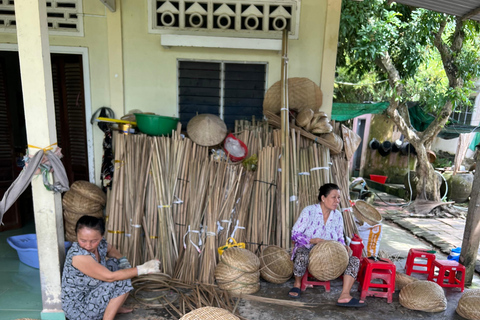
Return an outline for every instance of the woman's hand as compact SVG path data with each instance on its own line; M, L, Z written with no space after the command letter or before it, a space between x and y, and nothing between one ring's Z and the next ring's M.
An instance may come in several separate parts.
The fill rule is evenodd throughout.
M159 260L155 259L156 260L151 260L143 264L136 267L138 271L138 275L141 275L153 273L158 273L160 272L159 268L160 264Z
M317 244L325 240L321 239L322 238L313 238L311 239L310 240L310 244Z

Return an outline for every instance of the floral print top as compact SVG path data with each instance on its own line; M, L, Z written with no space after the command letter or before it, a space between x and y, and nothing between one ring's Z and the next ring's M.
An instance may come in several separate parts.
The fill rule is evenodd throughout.
M343 218L340 212L337 210L331 212L325 225L324 222L322 210L320 204L315 204L306 207L303 209L292 230L292 235L291 239L295 242L295 245L292 254L292 261L293 259L297 248L302 247L311 248L310 239L319 238L326 240L332 240L337 241L344 245L345 243L343 236Z

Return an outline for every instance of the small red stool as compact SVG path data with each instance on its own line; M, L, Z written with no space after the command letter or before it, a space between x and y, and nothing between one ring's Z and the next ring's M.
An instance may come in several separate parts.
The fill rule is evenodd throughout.
M388 259L383 258L376 261L372 258L364 257L362 262L358 276L359 282L358 290L361 294L360 300L364 300L368 296L372 296L386 298L388 303L392 303L392 296L395 290L395 282L396 266ZM372 283L372 279L381 279L383 283ZM373 289L381 289L381 291L375 290Z
M435 261L436 257L434 253L429 253L427 249L414 249L410 249L408 254L407 259L405 266L405 273L410 276L412 272L417 273L422 273L429 274L432 267L433 262ZM415 263L415 259L426 260L426 263ZM426 268L426 270L413 269L415 268L413 267Z
M306 288L313 288L314 285L319 286L324 286L326 292L330 292L330 281L319 281L314 278L309 272L307 267L306 271L303 276L301 282L301 290L302 292L306 290ZM309 280L309 278L312 278L316 280Z
M428 276L428 280L435 282L442 287L456 287L461 288L462 293L464 291L465 273L465 267L459 263L453 260L435 260ZM457 272L461 272L461 279L456 279ZM436 268L438 268L438 275L435 275Z

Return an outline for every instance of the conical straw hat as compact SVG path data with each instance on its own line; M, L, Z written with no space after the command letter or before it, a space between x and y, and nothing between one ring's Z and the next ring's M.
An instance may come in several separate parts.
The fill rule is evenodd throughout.
M187 131L189 138L199 145L204 146L213 146L218 144L222 142L225 138L227 133L227 129L224 121L217 116L212 114L201 114L194 117L188 122L187 127Z

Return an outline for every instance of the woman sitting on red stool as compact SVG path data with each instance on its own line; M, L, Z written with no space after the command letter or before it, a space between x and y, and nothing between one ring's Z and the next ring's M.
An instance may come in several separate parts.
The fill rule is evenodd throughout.
M301 280L307 268L309 260L309 253L315 244L327 240L333 240L345 245L343 237L343 218L340 212L336 209L340 202L340 188L335 184L327 183L320 188L318 198L320 204L310 205L303 209L292 230L292 239L295 244L293 251L292 258L294 262L294 275L295 279L294 286L289 292L289 296L293 298L299 298L301 290ZM348 307L364 307L366 303L354 298L350 295L350 291L356 279L359 268L360 262L358 258L354 256L350 256L349 263L343 277L343 288L340 296L337 301L337 305ZM348 252L351 254L351 250L347 247Z

